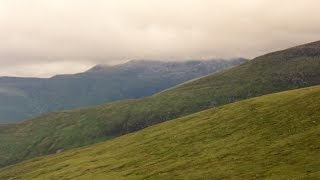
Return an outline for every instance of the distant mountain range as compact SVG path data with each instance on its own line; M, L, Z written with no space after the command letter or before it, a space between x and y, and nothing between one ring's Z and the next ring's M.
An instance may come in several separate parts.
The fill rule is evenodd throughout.
M17 124L0 125L0 166L6 166L27 159L43 155L55 153L62 149L66 150L91 144L107 140L160 123L197 112L211 108L220 109L222 105L228 104L241 100L277 92L311 86L320 84L320 41L317 42L272 53L261 56L235 67L224 70L177 86L153 95L139 99L118 101L89 108L78 109L46 114ZM95 72L100 71L101 67L97 67L91 71ZM288 116L290 113L286 112L282 115ZM268 110L264 112L267 118ZM260 108L259 104L253 108ZM272 97L264 100L272 100ZM268 107L273 103L268 103ZM250 110L250 108L245 108L245 110ZM160 133L166 133L165 130ZM225 112L222 110L221 115ZM243 105L247 105L245 101Z
M198 60L182 62L171 62L151 61L141 60L131 61L127 63L113 66L102 65L98 65L87 71L82 73L69 75L58 75L51 78L29 78L7 77L0 77L0 123L6 123L19 121L50 112L95 105L124 99L139 98L151 95L160 91L189 80L220 71L224 69L238 65L245 62L247 60L240 58L228 60L209 60L205 61Z

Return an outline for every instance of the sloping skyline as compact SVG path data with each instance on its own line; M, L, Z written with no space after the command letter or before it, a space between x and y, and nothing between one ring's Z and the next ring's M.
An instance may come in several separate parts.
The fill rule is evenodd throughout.
M320 14L319 9L320 1L314 0L285 0L281 1L271 0L174 0L92 0L32 0L28 1L10 0L0 0L0 76L23 76L48 77L56 74L80 72L87 69L96 64L116 64L135 59L178 60L240 57L251 58L269 52L313 41L320 40Z

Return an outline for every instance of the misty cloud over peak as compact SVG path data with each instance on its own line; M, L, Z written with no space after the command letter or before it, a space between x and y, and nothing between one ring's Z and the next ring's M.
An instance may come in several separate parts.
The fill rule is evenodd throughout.
M10 0L0 0L0 75L39 76L49 76L54 74L78 72L98 64L113 64L122 63L131 59L158 59L173 60L243 57L251 58L264 53L320 39L320 13L318 9L320 2L316 0L285 0L281 1L269 0L242 0L238 1L226 0L110 0L97 0L93 1L85 0L32 0L28 1Z

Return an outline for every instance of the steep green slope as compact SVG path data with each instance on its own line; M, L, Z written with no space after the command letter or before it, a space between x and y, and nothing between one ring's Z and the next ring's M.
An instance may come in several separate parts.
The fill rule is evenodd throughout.
M0 170L0 178L7 179L13 178L24 179L164 179L299 179L316 179L320 177L320 86L319 86L273 94L242 101L194 114L158 125L102 143L57 154L34 159Z
M138 61L131 61L127 63L113 66L107 66L99 65L83 73L68 75L60 75L50 78L28 78L6 77L0 77L0 123L16 122L49 112L100 104L117 100L132 98L139 98L149 96L167 88L171 87L191 79L207 75L222 70L226 68L235 66L245 62L245 59L240 59L220 60L211 60L203 61L197 60L182 62Z
M275 92L320 84L320 42L314 43L285 50L265 55L237 67L196 80L146 98L141 99L120 101L87 109L81 109L56 113L53 113L14 125L0 125L0 166L3 166L36 156L54 153L60 149L68 149L90 144L115 137L147 127L151 125L209 108L233 102L239 100Z

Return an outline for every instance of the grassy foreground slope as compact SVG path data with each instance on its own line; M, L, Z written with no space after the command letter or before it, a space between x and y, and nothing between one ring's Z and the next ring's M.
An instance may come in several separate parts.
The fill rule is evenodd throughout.
M102 143L57 154L34 159L0 170L0 179L20 178L25 179L139 179L256 179L266 178L275 179L316 179L320 177L320 86L283 92L242 101L194 114L161 124Z
M249 62L234 68L186 83L177 87L143 99L120 101L86 109L81 109L56 113L51 113L22 123L10 125L0 125L0 166L4 166L37 156L53 153L61 149L69 149L86 145L116 137L131 132L162 122L206 109L248 98L275 92L320 84L320 41L317 42L265 55L257 58Z

